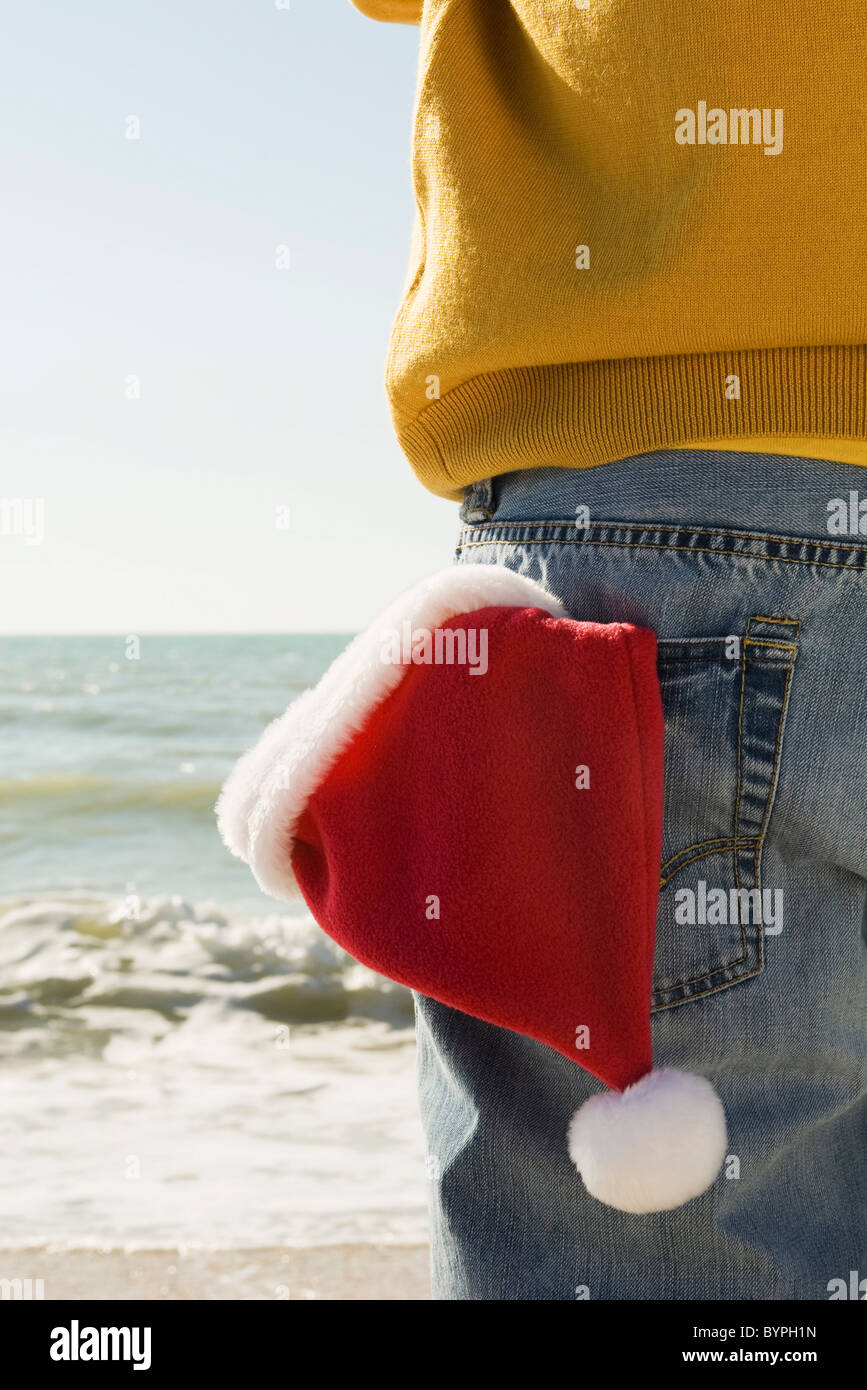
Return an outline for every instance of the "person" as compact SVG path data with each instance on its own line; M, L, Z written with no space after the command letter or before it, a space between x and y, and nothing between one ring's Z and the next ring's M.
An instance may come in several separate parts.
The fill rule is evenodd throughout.
M729 1149L718 1181L679 1209L636 1217L597 1202L574 1182L558 1121L599 1088L592 1077L540 1043L417 995L420 1099L431 1163L432 1293L438 1299L823 1299L864 1294L867 1181L865 1177L865 922L867 918L867 743L862 734L867 678L867 225L862 170L867 127L851 0L829 0L819 14L794 0L741 0L729 7L593 0L352 0L370 18L421 25L412 147L416 215L411 264L388 355L387 387L398 440L422 484L462 504L457 563L505 565L539 582L578 619L639 624L656 632L665 726L664 830L652 1003L654 1056L708 1077L724 1100Z

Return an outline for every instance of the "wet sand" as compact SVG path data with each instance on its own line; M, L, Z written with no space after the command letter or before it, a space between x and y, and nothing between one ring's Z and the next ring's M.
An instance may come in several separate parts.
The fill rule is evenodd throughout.
M31 1248L24 1250L0 1250L0 1280L33 1280L32 1286L21 1285L21 1292L47 1300L70 1299L97 1300L388 1300L413 1301L429 1299L428 1248L423 1245L342 1244L337 1245L219 1250L152 1250ZM16 1287L3 1285L1 1297L16 1297Z

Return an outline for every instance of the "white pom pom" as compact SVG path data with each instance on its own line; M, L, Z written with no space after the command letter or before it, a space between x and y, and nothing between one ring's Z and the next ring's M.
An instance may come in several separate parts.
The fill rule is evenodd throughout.
M724 1108L713 1087L705 1078L673 1068L653 1070L622 1092L608 1092L591 1097L573 1116L568 1131L568 1151L591 1195L617 1209L637 1214L673 1209L705 1191L717 1175L725 1157L727 1141Z

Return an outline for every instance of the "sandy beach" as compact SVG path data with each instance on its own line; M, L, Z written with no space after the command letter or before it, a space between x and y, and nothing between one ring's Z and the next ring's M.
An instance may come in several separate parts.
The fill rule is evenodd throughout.
M354 1244L224 1250L195 1250L147 1249L143 1250L99 1249L61 1250L45 1247L0 1251L0 1280L32 1280L32 1294L50 1300L73 1299L98 1300L384 1300L415 1301L429 1299L428 1250L424 1245L378 1245ZM14 1296L14 1288L3 1295Z

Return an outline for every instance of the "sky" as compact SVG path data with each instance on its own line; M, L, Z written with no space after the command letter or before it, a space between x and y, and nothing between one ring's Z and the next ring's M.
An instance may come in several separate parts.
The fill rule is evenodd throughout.
M412 213L410 141L418 30L368 20L343 0L216 0L151 0L144 6L97 0L76 6L13 6L6 17L0 69L0 121L6 134L0 165L0 304L0 619L3 633L350 631L363 625L401 589L452 561L458 508L421 488L394 439L383 383L388 337L407 271Z

